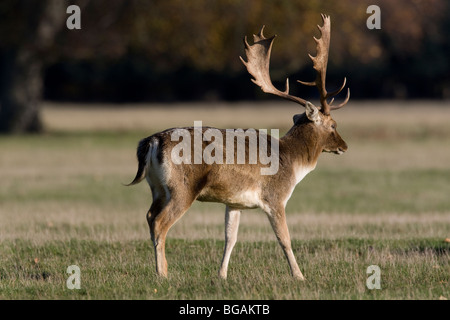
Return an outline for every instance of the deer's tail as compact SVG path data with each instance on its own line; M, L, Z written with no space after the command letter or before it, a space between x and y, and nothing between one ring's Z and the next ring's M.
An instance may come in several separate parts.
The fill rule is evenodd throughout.
M143 139L139 142L137 150L138 168L136 175L134 179L131 183L125 185L129 186L137 184L142 181L145 177L146 173L147 161L147 157L151 143L151 137L148 137Z

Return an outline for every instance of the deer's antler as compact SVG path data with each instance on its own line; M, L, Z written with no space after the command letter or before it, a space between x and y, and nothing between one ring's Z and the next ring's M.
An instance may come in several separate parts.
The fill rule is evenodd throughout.
M323 114L329 115L331 110L342 108L348 101L350 96L350 90L348 89L346 100L337 106L331 106L334 99L333 98L329 104L327 99L331 98L338 94L345 87L346 81L346 77L341 87L335 91L328 93L326 89L326 73L328 60L330 41L330 34L331 24L329 16L322 14L323 26L317 26L321 34L321 38L319 39L313 37L317 45L316 44L317 55L314 57L309 54L309 56L313 62L313 67L317 72L316 80L312 82L305 82L298 80L297 81L305 85L312 86L316 86L319 92L320 96L321 110Z
M264 92L276 95L295 102L305 107L307 102L306 100L289 94L289 83L287 78L286 83L286 88L283 92L275 88L271 81L269 72L270 56L273 42L276 35L266 39L263 34L264 25L258 35L254 35L254 45L249 45L247 41L247 37L244 38L245 50L247 58L247 62L240 57L241 61L246 67L248 71L254 78L252 81L259 86ZM331 110L338 109L342 107L349 101L350 91L348 88L347 96L343 103L337 106L332 106L333 98L329 104L327 99L331 98L338 94L345 87L346 81L345 77L342 86L335 91L328 93L325 86L330 39L330 20L329 16L322 14L323 23L322 27L318 26L322 36L319 40L314 37L316 43L317 55L314 57L309 55L313 62L313 66L317 73L316 81L308 82L297 81L305 85L317 87L320 95L321 111L324 115L329 115Z
M264 25L258 35L253 35L254 39L254 44L250 46L247 41L247 37L244 38L245 51L247 58L247 62L241 57L239 57L242 62L246 67L248 72L255 78L251 81L260 86L263 92L269 93L298 103L305 107L307 101L298 97L289 94L289 83L287 78L286 81L286 87L285 91L280 91L274 87L271 81L269 72L270 56L273 42L276 35L266 39L263 34Z

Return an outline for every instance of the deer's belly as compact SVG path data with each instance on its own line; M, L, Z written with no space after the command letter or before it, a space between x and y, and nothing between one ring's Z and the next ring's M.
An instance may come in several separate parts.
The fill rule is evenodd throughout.
M240 209L251 209L261 207L262 201L261 203L260 195L261 195L259 190L246 190L238 191L234 193L224 192L213 192L209 190L204 190L196 199L203 202L216 202L223 203L233 208Z

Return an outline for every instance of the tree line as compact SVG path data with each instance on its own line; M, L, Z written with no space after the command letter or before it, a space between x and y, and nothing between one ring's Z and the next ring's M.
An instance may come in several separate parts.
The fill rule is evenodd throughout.
M388 98L448 98L450 94L450 41L449 2L444 0L351 1L289 0L263 1L211 0L180 0L158 1L136 0L3 0L0 5L0 132L42 131L39 109L42 99L61 101L97 101L120 102L207 100L235 100L256 99L263 96L258 88L252 84L238 57L244 54L242 38L246 35L251 43L252 37L265 24L265 35L277 34L271 60L271 73L275 85L283 86L286 76L291 79L291 92L306 98L315 98L315 91L294 84L294 79L311 80L315 77L308 54L315 55L315 44L311 36L319 36L316 25L321 23L320 13L330 14L332 23L332 32L328 74L330 90L339 85L345 75L352 92L352 98L361 99ZM381 8L381 29L369 30L365 24L368 17L366 10L373 3ZM72 4L79 6L81 14L81 30L66 28L67 7Z

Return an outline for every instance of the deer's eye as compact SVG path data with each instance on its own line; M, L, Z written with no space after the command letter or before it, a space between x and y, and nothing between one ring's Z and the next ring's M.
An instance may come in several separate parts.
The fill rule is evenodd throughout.
M337 125L336 127L336 124L332 124L331 127L332 129L336 129Z

